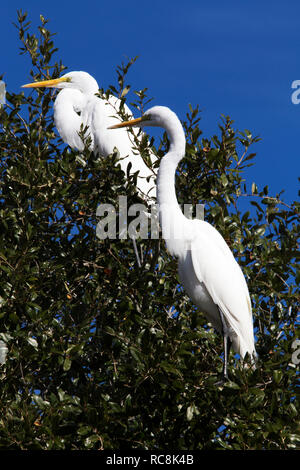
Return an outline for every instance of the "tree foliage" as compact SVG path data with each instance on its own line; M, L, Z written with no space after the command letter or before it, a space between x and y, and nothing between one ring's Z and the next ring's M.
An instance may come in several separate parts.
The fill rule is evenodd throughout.
M216 385L222 366L222 341L189 299L177 281L177 261L169 255L162 240L137 240L143 266L138 267L131 239L101 240L96 236L96 209L101 202L117 205L118 195L128 195L128 205L139 201L135 189L135 178L124 174L117 165L118 153L102 160L87 149L80 154L62 143L54 126L52 112L53 90L35 90L30 93L12 93L8 83L7 104L0 109L0 152L1 160L0 197L0 338L8 348L7 361L0 366L0 448L5 449L189 449L292 449L299 446L299 431L297 385L299 373L294 349L299 332L297 321L300 276L297 265L299 203L285 203L281 195L271 196L266 185L262 190L245 181L248 166L254 162L253 146L259 141L249 130L238 131L229 117L221 117L217 135L207 138L201 132L199 107L189 107L184 123L187 141L186 156L179 166L176 181L179 203L205 203L205 216L222 234L233 251L246 276L253 305L256 345L259 357L257 370L242 368L239 360L232 355L229 368L230 380L223 386ZM33 64L30 74L33 80L58 77L66 67L52 57L57 52L46 20L42 17L38 32L32 33L26 14L19 12L17 27L21 43L21 53L27 54ZM147 103L147 90L132 92L125 77L133 61L117 68L117 85L109 90L100 90L104 97L112 91L140 112ZM149 141L160 159L169 145L165 133L159 141ZM141 154L147 159L147 143L145 139L140 146Z

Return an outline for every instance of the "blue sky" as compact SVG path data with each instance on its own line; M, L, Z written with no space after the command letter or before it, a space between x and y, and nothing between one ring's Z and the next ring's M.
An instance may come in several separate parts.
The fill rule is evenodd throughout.
M147 2L143 0L126 2L118 0L110 2L86 0L69 2L53 0L45 3L38 1L25 2L12 0L0 5L0 25L1 55L0 74L4 74L9 92L19 92L20 86L29 80L29 59L19 55L19 43L16 30L12 24L16 19L16 9L27 11L33 26L38 26L40 13L49 20L48 27L52 32L56 32L55 43L59 50L56 56L71 70L84 70L95 76L100 86L105 88L116 81L115 67L129 57L140 56L127 77L133 89L148 88L154 105L166 105L173 109L180 119L184 119L190 102L195 107L198 103L202 113L201 127L206 138L217 132L221 114L230 115L239 130L248 129L263 139L254 147L257 154L255 165L244 174L248 182L256 181L259 190L268 184L273 195L285 188L284 199L288 203L298 198L300 115L300 106L292 103L292 82L300 79L300 3L296 1L233 1L172 0Z

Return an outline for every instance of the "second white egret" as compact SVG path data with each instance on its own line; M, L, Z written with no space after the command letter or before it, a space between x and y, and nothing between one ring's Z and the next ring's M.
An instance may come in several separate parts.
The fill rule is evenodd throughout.
M185 289L192 300L206 316L208 320L216 330L222 333L224 340L224 358L223 375L226 379L228 375L227 364L230 347L243 358L248 354L252 360L256 357L251 303L247 284L241 269L221 234L208 222L197 219L192 220L185 217L178 203L175 188L175 173L178 164L185 154L185 135L181 124L176 114L166 107L157 106L150 109L141 117L112 126L111 128L157 126L165 129L169 137L170 145L168 153L162 158L158 172L157 185L157 196L162 234L169 252L178 258L178 267L179 277Z

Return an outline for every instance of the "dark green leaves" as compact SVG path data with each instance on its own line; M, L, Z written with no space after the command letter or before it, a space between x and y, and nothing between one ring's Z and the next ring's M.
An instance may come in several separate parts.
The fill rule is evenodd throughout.
M7 362L0 366L0 448L17 449L61 450L142 448L167 450L220 449L294 449L299 447L298 392L299 365L296 340L299 336L299 270L298 259L299 227L299 202L287 204L280 195L269 195L268 185L261 188L247 178L247 167L255 161L252 149L258 141L249 130L238 131L229 117L222 117L216 133L210 138L202 135L199 106L189 106L184 124L187 139L186 156L179 166L176 178L176 190L180 203L205 203L205 218L221 232L241 265L249 286L253 307L256 342L259 355L256 371L242 365L238 359L231 355L229 371L230 380L222 386L217 385L222 367L222 341L192 303L178 282L176 260L169 256L162 240L136 240L143 264L138 269L131 240L99 240L96 236L96 211L100 202L117 205L117 195L129 195L128 205L138 202L133 177L128 179L116 165L117 153L103 160L88 152L88 140L85 150L80 154L63 145L53 125L51 92L35 90L29 94L7 94L7 105L0 109L0 337L7 349ZM53 58L55 48L47 20L42 17L37 33L32 33L25 13L19 12L17 25L23 53L28 54L33 65L30 75L33 79L58 76L65 67ZM105 100L112 91L122 98L121 114L123 118L127 98L141 114L150 100L147 88L133 92L126 80L135 58L117 68L117 85L100 93ZM148 162L150 144L160 159L169 146L165 133L160 141L143 139L134 149Z

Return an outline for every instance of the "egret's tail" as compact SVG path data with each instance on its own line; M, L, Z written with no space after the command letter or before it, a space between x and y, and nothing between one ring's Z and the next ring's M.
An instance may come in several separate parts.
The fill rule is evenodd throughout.
M237 352L240 356L242 360L245 359L246 355L248 354L251 363L251 367L254 369L256 368L256 364L258 356L254 345L254 341L249 342L249 344L246 343L243 338L237 335L236 335L231 339L232 343L232 346L235 352ZM245 367L247 367L246 363L245 361Z

